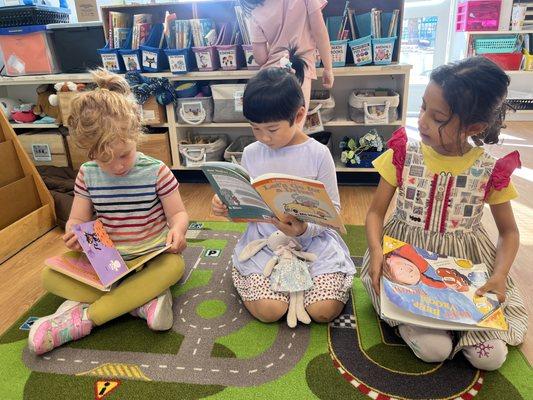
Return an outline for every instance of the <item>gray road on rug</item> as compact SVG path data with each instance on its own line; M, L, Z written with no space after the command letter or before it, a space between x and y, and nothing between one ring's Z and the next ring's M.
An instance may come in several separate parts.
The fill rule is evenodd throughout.
M108 351L84 349L59 348L42 356L36 356L25 349L23 353L23 361L30 370L44 372L74 375L96 370L101 366L109 364L117 365L137 366L149 380L160 381L231 386L255 386L275 379L292 370L305 353L309 342L310 331L307 326L300 326L296 329L289 329L284 322L280 322L277 336L272 346L257 357L245 359L210 357L216 339L237 331L253 320L243 305L233 286L231 275L231 255L240 234L232 232L202 231L193 231L188 235L200 239L215 239L228 241L226 245L217 257L206 257L202 248L188 247L184 253L187 268L184 274L184 283L189 278L193 269L208 269L213 271L209 285L192 289L183 295L174 299L174 321L173 330L185 336L177 354L166 354ZM223 315L215 318L205 319L199 316L196 311L198 305L207 300L218 300L224 302L227 308ZM123 378L129 377L125 373Z

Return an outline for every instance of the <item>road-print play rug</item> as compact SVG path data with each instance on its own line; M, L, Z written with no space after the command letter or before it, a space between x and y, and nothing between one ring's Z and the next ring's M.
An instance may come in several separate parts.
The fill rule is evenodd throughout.
M288 329L284 321L274 324L263 324L250 318L232 286L230 256L233 247L245 228L242 224L208 222L198 222L191 225L185 257L187 268L182 281L173 287L175 320L172 330L164 333L151 332L144 321L127 315L97 329L88 337L38 357L27 352L26 340L31 318L53 313L62 300L52 295L45 295L0 338L0 399L200 399L353 399L424 398L533 399L533 370L517 349L511 349L507 362L500 371L483 374L469 366L461 356L443 364L426 364L418 361L392 329L380 323L358 278L354 282L352 297L339 318L329 325L300 326L295 330ZM366 244L363 227L349 226L346 240L356 263L360 265Z

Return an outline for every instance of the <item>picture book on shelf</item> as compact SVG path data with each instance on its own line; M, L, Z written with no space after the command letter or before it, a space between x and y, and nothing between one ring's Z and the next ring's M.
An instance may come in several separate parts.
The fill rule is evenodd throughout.
M283 221L287 213L301 220L317 224L338 230L342 233L346 232L342 219L329 196L323 183L319 181L283 174L264 174L252 180L245 169L237 164L226 162L206 162L200 167L204 173L222 202L228 207L230 220L244 222L264 222L270 218L276 217Z
M163 246L157 250L125 262L106 232L103 224L99 219L76 225L72 228L84 252L71 251L59 256L52 257L46 260L45 264L52 269L103 291L109 291L112 285L123 277L141 266L154 257L166 250L169 246Z
M480 296L475 294L476 290L485 284L489 277L486 264L475 264L470 260L441 255L424 250L386 235L383 240L384 261L381 282L381 316L387 318L405 323L437 329L454 330L507 330L508 328L501 305L494 294L490 293Z

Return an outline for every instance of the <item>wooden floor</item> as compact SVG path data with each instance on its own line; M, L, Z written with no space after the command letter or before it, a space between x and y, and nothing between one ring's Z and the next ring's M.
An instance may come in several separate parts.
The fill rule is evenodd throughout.
M4 331L39 298L44 294L40 281L40 271L46 258L66 251L61 239L62 232L59 228L55 228L8 260L0 265L0 334ZM516 149L521 153L523 167L513 179L522 196L514 202L513 206L521 233L521 245L516 262L512 270L512 274L518 282L529 310L533 315L533 293L530 289L533 285L533 269L528 261L533 259L533 142L531 138L533 133L533 122L523 123L514 122L509 124L502 146L492 146L491 151L500 156ZM340 187L341 201L344 221L348 224L363 225L366 213L375 189L371 187ZM208 184L181 184L180 191L190 216L191 220L225 220L210 213L210 206L212 192ZM522 348L531 363L533 363L533 316L530 320L527 340ZM484 216L486 226L491 234L496 237L496 229L491 216L488 211Z

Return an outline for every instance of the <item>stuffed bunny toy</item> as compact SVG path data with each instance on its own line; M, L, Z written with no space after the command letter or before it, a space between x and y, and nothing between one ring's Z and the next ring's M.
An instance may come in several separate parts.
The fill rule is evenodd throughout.
M292 238L287 236L280 231L276 231L270 235L268 239L260 239L250 242L243 250L239 256L239 261L243 262L249 259L266 246L274 253L274 257L267 262L263 272L266 277L270 277L271 287L273 291L283 292L288 293L290 297L287 318L287 323L289 327L294 328L297 324L297 320L309 325L311 320L304 306L304 291L312 287L313 283L308 268L308 264L304 260L312 262L317 258L315 254L302 251L299 243Z

